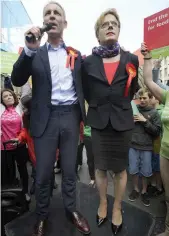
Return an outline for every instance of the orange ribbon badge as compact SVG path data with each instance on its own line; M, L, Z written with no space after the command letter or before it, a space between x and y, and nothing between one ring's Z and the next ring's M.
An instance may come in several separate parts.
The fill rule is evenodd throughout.
M69 65L72 71L74 69L75 61L75 60L78 56L77 52L74 48L70 47L67 47L66 50L68 55L67 56L66 67L69 68Z
M129 89L131 85L132 80L136 77L136 70L135 66L131 63L128 63L126 66L126 70L129 76L127 82L125 89L125 91L124 96L127 97L129 92Z

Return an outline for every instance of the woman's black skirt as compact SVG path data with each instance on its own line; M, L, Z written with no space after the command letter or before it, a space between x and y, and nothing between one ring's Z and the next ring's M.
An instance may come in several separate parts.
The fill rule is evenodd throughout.
M114 173L118 173L126 169L128 165L128 160L129 148L131 140L132 130L122 131L117 131L113 129L110 123L109 123L107 127L105 129L101 130L93 128L92 129L92 145L95 162L95 169L104 170L110 170L114 172Z

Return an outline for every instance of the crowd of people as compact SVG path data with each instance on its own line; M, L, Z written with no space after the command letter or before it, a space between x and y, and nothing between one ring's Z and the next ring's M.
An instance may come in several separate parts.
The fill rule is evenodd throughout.
M48 42L40 48L41 32L38 27L31 28L25 35L32 35L32 41L25 41L25 47L13 68L11 79L14 86L22 87L22 94L19 100L14 92L6 88L1 91L1 159L2 187L17 184L16 171L17 166L26 200L31 201L28 189L28 180L27 161L31 161L33 182L31 192L36 194L36 209L37 221L31 236L45 236L48 218L50 198L57 185L55 181L55 172L60 172L62 176L62 193L66 216L82 234L90 234L91 230L88 221L76 208L76 182L79 168L82 164L82 150L85 145L90 179L89 185L98 189L100 200L96 217L96 221L98 228L107 221L107 190L108 184L107 171L113 171L114 196L115 200L113 206L111 227L113 235L118 234L123 227L122 201L126 188L128 174L132 176L133 182L133 189L129 196L129 201L134 201L140 196L144 205L148 207L152 196L158 196L165 193L167 210L166 223L166 230L161 236L169 236L169 178L168 174L169 166L169 88L159 83L159 74L160 62L157 60L152 71L152 58L147 45L143 43L141 49L144 57L143 76L146 87L138 89L138 57L122 49L118 42L121 25L119 15L115 9L110 9L102 13L95 24L95 34L100 46L93 48L92 54L82 59L80 52L71 47L66 47L63 38L63 31L67 27L66 14L62 6L56 2L51 1L43 8L43 18L44 24L53 23L52 27L48 32ZM32 88L30 88L28 80L32 75ZM142 189L139 189L139 179L142 179Z

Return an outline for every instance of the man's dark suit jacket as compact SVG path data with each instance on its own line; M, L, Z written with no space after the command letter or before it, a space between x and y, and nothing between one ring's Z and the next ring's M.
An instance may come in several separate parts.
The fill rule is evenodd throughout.
M32 97L31 112L31 116L30 127L32 136L39 137L42 135L47 125L51 110L51 97L52 87L50 67L47 49L46 44L38 49L36 54L32 57L28 57L23 50L19 58L15 64L14 64L12 73L11 77L13 85L20 87L24 85L28 80L31 75L32 77ZM78 51L78 56L75 61L74 69L72 72L73 77L76 91L81 110L82 118L85 121L85 110L83 93L82 89L81 72L81 55Z
M110 120L114 129L118 131L123 131L132 129L134 127L133 114L131 105L131 101L135 93L138 81L138 65L139 67L138 57L128 52L121 51L121 55L120 62L111 85L109 85L108 81L105 74L103 62L101 56L91 55L85 58L82 67L82 71L83 75L82 82L83 86L84 96L89 105L87 117L87 124L92 127L98 129L103 129L107 126ZM126 69L126 65L131 62L135 67L137 71L137 75L133 80L127 97L124 96L125 87L129 76L128 75Z

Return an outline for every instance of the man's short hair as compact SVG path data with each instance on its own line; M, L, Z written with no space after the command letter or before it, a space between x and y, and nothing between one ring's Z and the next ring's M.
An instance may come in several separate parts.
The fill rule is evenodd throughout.
M66 14L64 9L61 5L61 4L55 1L48 1L45 5L43 9L43 14L44 16L44 11L46 7L50 4L54 4L58 6L62 9L65 20L66 18Z
M142 88L138 91L138 95L141 96L143 96L146 92L148 95L148 96L150 99L154 97L153 96L151 92L146 88Z

